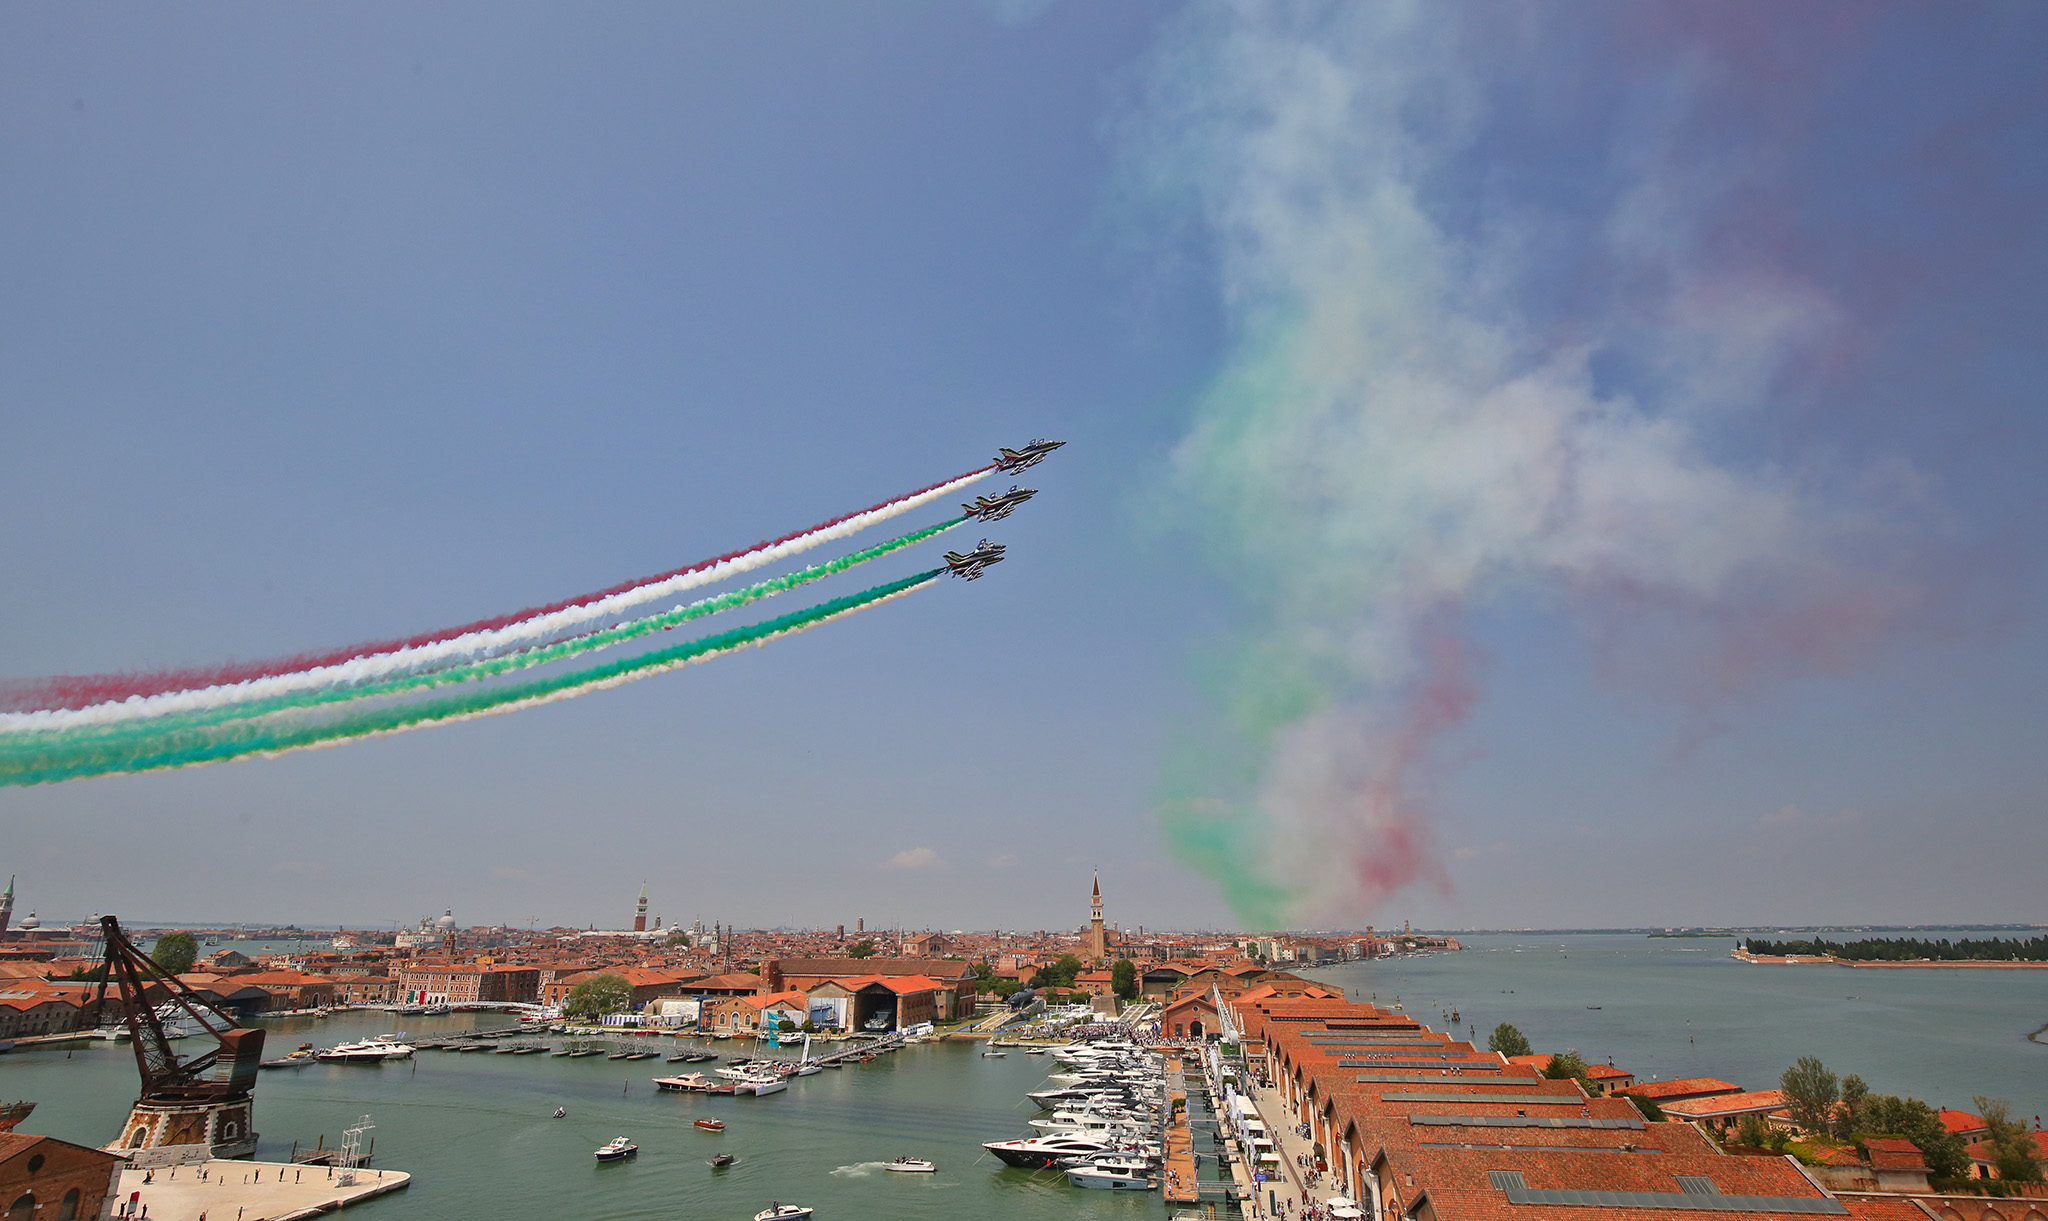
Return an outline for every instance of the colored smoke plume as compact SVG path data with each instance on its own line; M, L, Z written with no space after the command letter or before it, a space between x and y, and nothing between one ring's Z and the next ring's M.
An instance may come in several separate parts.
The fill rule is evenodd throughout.
M1209 674L1213 707L1172 752L1158 810L1173 850L1215 880L1241 922L1263 927L1369 918L1381 900L1414 881L1437 878L1427 820L1447 741L1479 699L1479 667L1462 616L1506 602L1573 616L1609 678L1705 706L1775 674L1844 665L1916 604L1918 584L1894 573L1883 505L1910 499L1910 478L1826 478L1786 461L1739 457L1756 416L1799 395L1845 345L1846 311L1738 232L1754 202L1743 166L1769 163L1769 131L1712 72L1713 47L1598 43L1576 11L1424 5L1230 6L1187 13L1155 56L1126 129L1130 194L1213 264L1232 342L1177 449L1162 498L1244 603L1249 623Z

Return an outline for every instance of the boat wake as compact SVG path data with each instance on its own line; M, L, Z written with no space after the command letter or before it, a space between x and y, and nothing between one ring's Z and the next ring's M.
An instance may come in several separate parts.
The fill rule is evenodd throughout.
M837 1176L854 1177L865 1177L879 1171L883 1170L889 1163L881 1161L872 1161L837 1167L829 1173Z

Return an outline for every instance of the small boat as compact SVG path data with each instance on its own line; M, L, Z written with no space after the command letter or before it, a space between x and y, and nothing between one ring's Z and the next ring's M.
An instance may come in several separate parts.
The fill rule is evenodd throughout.
M565 1048L550 1052L551 1057L567 1057L576 1054L570 1049Z
M553 1118L559 1119L567 1117L566 1107L558 1106L553 1113Z
M665 1056L665 1063L671 1063L688 1062L690 1057L683 1054Z
M1124 1191L1150 1191L1154 1184L1149 1177L1104 1167L1086 1167L1066 1171L1069 1183L1075 1187Z
M1005 1058L1008 1053L1001 1050L986 1050L981 1053L982 1058Z
M715 1117L702 1117L694 1121L694 1126L702 1130L714 1132L723 1132L726 1126L723 1121Z
M687 1063L700 1063L714 1061L718 1059L717 1053L699 1051L686 1054L682 1059Z
M1595 1005L1589 1005L1585 1007L1589 1010L1600 1010L1603 1006Z
M637 1154L637 1145L624 1136L619 1136L594 1152L598 1162L614 1162Z
M628 1053L624 1058L635 1061L654 1058L659 1054L652 1051L641 1050Z
M607 1060L624 1060L630 1058L632 1053L624 1051L617 1051L606 1054Z
M722 1169L730 1166L736 1162L736 1155L729 1153L720 1153L709 1160L709 1165L715 1169Z
M901 1156L886 1164L884 1169L892 1172L931 1173L936 1171L936 1163L923 1159Z
M775 1203L755 1215L753 1221L797 1221L813 1216L814 1209L800 1205Z

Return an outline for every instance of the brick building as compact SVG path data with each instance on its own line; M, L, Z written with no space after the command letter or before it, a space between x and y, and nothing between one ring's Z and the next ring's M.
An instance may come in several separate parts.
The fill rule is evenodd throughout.
M0 1215L12 1221L96 1221L117 1186L121 1157L52 1137L0 1131Z

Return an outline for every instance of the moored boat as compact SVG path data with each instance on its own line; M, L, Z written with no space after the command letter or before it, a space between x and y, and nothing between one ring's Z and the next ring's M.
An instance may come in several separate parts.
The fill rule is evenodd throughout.
M1083 1188L1125 1191L1149 1191L1153 1186L1152 1180L1148 1177L1123 1170L1097 1166L1067 1170L1067 1178L1071 1185Z

